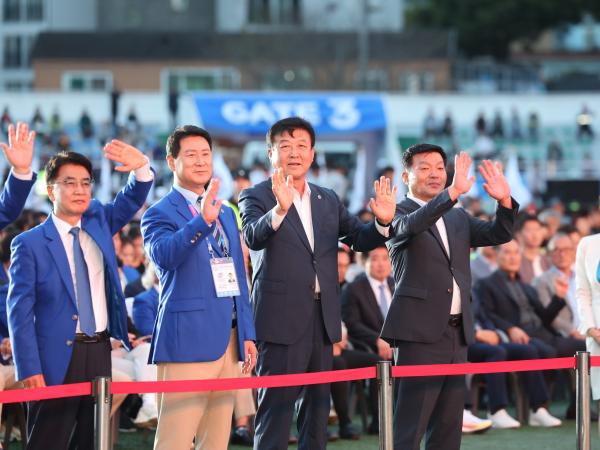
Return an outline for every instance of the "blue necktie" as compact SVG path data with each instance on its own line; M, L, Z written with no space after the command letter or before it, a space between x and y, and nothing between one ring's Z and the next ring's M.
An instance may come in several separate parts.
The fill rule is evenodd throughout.
M80 243L79 236L80 227L74 227L69 232L73 237L73 249L75 270L76 290L76 296L79 314L80 328L82 332L89 336L93 336L96 331L96 325L92 302L91 292L88 269Z
M380 308L384 319L385 319L389 308L387 297L385 290L385 283L384 285L383 283L379 285L379 290Z

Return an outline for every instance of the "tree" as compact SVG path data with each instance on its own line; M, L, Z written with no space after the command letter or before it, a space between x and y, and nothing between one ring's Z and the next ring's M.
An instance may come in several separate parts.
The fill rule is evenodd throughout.
M449 28L457 31L458 47L469 56L490 55L503 59L508 55L509 45L515 41L533 42L543 31L580 21L584 13L590 13L596 17L600 17L600 1L593 0L422 0L412 0L407 8L406 19L408 25L431 28Z

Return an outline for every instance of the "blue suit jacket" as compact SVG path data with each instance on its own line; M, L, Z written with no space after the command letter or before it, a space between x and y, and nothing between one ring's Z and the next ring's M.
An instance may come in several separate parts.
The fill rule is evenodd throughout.
M238 322L237 328L239 359L245 359L243 341L256 339L249 301L243 256L235 216L230 207L222 206L219 218L229 241L230 253L234 261L238 281L240 285L241 296L233 298L217 298L210 266L209 241L217 256L223 256L212 235L213 226L209 227L200 215L194 218L183 196L173 188L169 194L147 210L142 219L141 228L147 253L155 264L161 287L159 307L151 345L150 362L201 362L218 360L224 353L230 338L233 304L235 300Z
M63 383L71 357L78 313L71 274L66 253L60 237L51 216L44 223L16 237L12 244L11 278L8 295L8 319L17 377L20 381L36 374L43 374L47 385L54 385ZM82 227L95 241L103 255L109 332L111 337L121 340L128 347L127 330L127 316L124 298L120 285L115 251L112 236L131 220L135 214L142 206L153 182L136 182L132 173L128 182L112 203L104 205L94 199L82 217Z
M252 286L252 295L258 340L287 345L297 342L314 316L315 273L317 274L321 291L321 307L327 333L331 343L341 340L341 308L339 294L337 259L338 239L349 245L357 251L366 251L385 243L386 238L378 232L374 223L364 224L355 216L348 212L334 191L311 184L311 210L314 234L314 252L311 248L296 208L292 205L277 232L272 227L272 216L271 211L277 203L269 180L242 191L239 202L245 240L250 249L257 251L256 257L253 261L254 267Z
M33 174L32 180L20 180L10 173L5 183L4 188L0 194L0 230L18 218L24 206L32 186L36 180L36 173Z
M158 291L153 287L150 288L134 297L132 312L132 316L133 323L138 332L143 336L148 336L152 335L158 309L159 297Z
M8 323L7 312L7 308L6 301L7 303L8 284L0 285L0 341L5 338L9 337Z

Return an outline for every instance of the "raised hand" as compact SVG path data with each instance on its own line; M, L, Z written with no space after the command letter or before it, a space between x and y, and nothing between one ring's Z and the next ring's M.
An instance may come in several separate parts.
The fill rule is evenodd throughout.
M372 211L380 223L386 225L391 223L395 213L396 205L396 198L397 186L391 187L391 180L383 176L374 182L375 199L371 198L369 204Z
M483 177L485 182L483 185L484 190L493 198L503 204L503 206L510 208L512 204L510 197L511 189L503 173L499 162L493 162L489 160L483 160L481 165L479 167L479 171Z
M221 207L222 201L217 199L217 195L219 190L220 183L218 179L212 178L208 188L205 192L202 198L200 207L202 216L205 222L210 225L216 220L219 214Z
M271 177L272 185L272 189L277 201L278 213L282 214L286 214L290 207L292 206L295 194L293 184L293 180L291 174L286 178L282 168L276 169Z
M468 192L471 188L475 180L474 176L469 177L469 170L472 162L470 156L465 152L463 151L455 156L454 173L453 181L448 190L450 196L452 200L456 200L459 196Z
M120 166L116 166L114 170L121 172L128 172L140 168L149 162L148 158L141 151L134 147L121 141L114 139L105 145L104 148L105 157L110 160L121 164Z
M29 132L29 127L27 123L18 122L16 129L13 124L9 125L8 132L9 144L0 143L7 160L15 172L21 174L28 174L31 170L35 137L35 131Z

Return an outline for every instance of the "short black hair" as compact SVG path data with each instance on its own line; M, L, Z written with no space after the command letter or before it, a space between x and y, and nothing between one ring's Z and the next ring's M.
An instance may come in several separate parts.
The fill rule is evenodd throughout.
M267 133L266 140L268 148L273 147L275 136L281 135L286 132L293 136L294 130L299 129L305 130L309 133L311 141L311 148L314 148L315 142L315 132L311 124L307 121L299 117L288 117L275 122L270 128Z
M51 157L45 167L46 182L48 185L53 184L57 177L61 167L68 164L81 166L85 168L89 174L91 180L93 178L92 163L87 157L79 153L71 151L61 151Z
M184 125L175 129L167 139L166 146L166 155L177 159L179 153L181 140L187 137L196 136L204 138L208 142L210 150L212 150L212 139L209 133L205 129L192 125Z
M440 154L442 158L445 166L447 163L447 156L444 150L439 146L434 144L422 143L418 143L420 144L415 144L407 148L404 152L402 156L402 160L404 168L406 169L411 167L413 158L415 155L425 153L430 153L434 152Z
M521 231L524 227L526 223L531 222L535 222L539 224L541 226L543 226L542 222L539 219L536 215L525 213L518 217L517 220L516 230Z
M363 261L367 261L367 260L372 252L375 250L383 248L384 249L389 253L389 251L386 245L385 244L381 244L379 245L378 245L374 248L368 251L366 251L362 253Z

